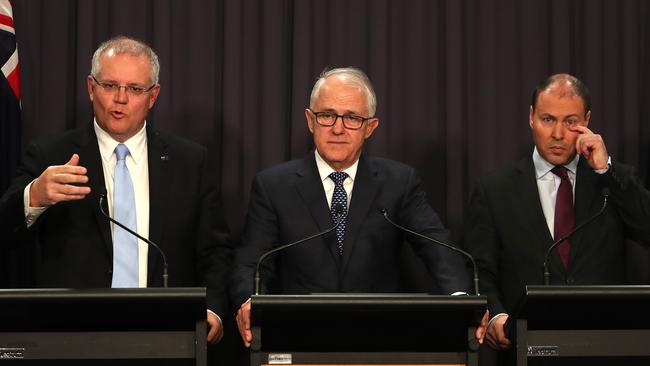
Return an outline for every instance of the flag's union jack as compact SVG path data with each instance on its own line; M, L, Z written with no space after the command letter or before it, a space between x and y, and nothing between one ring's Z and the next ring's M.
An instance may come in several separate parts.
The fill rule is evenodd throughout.
M19 71L18 54L11 3L9 0L0 0L0 65L2 65L2 73L9 83L15 95L17 100L20 100L20 92Z

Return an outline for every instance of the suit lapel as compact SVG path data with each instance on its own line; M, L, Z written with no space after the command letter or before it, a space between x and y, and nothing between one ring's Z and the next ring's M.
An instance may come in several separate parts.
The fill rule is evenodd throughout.
M352 199L350 203L346 225L345 239L344 241L341 273L344 273L355 247L357 243L357 238L363 222L368 215L375 197L380 186L380 182L377 171L367 163L366 159L362 155L360 158L354 184Z
M528 157L521 161L518 167L519 175L517 185L521 204L517 205L519 212L529 223L530 227L533 231L532 235L525 235L527 241L526 245L534 246L534 252L539 253L545 253L553 242L553 238L548 228L541 204L538 189L536 173L532 157ZM558 273L564 271L558 255L555 254L550 256L550 264Z
M579 225L587 220L590 216L595 214L602 204L602 200L598 200L599 191L598 190L598 177L593 172L584 159L581 156L577 167L574 209L575 225ZM581 240L585 231L578 231L572 236L571 241L569 267L571 269L576 255L579 251L580 245L582 244Z
M164 241L162 240L168 212L167 210L170 191L170 183L171 165L178 162L172 161L175 157L170 155L167 144L149 124L147 127L147 149L149 176L149 239L160 246L164 250ZM155 274L162 272L162 265L160 256L153 248L149 248L148 255L148 283L152 283L152 279Z
M104 242L104 246L107 256L112 259L113 255L111 227L108 219L103 216L99 208L100 194L106 194L107 191L104 176L103 165L95 132L91 124L89 128L80 131L76 153L78 153L80 160L80 165L86 167L89 184L92 193L85 200L90 200L89 204ZM109 213L107 200L105 197L103 204L104 211Z
M313 152L303 159L303 164L296 170L296 189L307 207L309 212L321 231L329 228L333 225L329 210L328 205L323 186L316 163L314 154ZM329 251L336 263L341 262L335 245L328 245L329 241L325 240L327 246Z

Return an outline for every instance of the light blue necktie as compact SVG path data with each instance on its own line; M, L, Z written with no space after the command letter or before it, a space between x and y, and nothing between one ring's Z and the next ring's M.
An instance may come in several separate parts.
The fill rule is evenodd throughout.
M343 185L343 183L348 176L348 174L344 172L333 172L328 176L335 182L335 186L330 207L331 215L334 225L338 222L339 219L343 221L336 227L336 232L338 247L338 251L341 256L343 252L343 244L345 237L345 231L347 215L347 195ZM340 205L343 211L340 215L340 219L336 209L336 205Z
M112 288L121 288L138 287L138 251L137 238L133 235L117 225L114 225L113 232L113 267ZM127 146L123 144L118 144L115 150L117 160L115 168L114 183L113 210L114 219L128 227L136 232L136 211L133 185L125 160L126 157L129 153Z

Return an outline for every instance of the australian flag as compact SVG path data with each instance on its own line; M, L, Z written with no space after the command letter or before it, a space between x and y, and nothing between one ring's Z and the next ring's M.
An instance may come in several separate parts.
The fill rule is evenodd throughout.
M21 152L21 119L19 70L17 46L11 2L10 0L0 0L0 66L2 71L0 75L0 197L6 191L16 171ZM24 287L22 278L27 278L22 271L28 271L26 264L30 263L22 258L28 258L28 254L22 252L32 247L26 246L17 246L24 241L16 235L0 232L0 239L3 243L0 247L0 287ZM23 268L27 269L17 271L16 268ZM15 250L9 247L20 248Z
M20 88L18 55L11 1L7 0L0 0L0 64L2 71L0 75L0 195L2 195L8 187L15 172L20 158L21 145Z

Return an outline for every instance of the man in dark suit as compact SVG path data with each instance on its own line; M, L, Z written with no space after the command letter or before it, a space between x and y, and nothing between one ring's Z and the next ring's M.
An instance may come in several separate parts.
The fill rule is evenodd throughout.
M605 194L609 195L606 208L598 218L560 244L550 255L551 285L586 285L625 284L624 240L630 238L650 244L650 195L629 167L611 159L601 136L592 132L588 127L590 116L590 93L581 81L571 75L559 74L545 79L534 91L530 108L529 122L535 145L533 153L510 167L481 178L471 200L463 243L478 262L483 293L487 295L491 317L486 342L495 349L507 349L512 345L504 332L504 324L522 293L525 285L543 285L543 262L551 244L600 211L603 207Z
M126 37L117 37L102 44L93 55L91 74L87 77L87 86L95 117L94 122L86 128L75 130L31 144L28 148L17 178L0 202L0 221L4 231L19 232L34 232L38 241L35 278L37 287L68 287L77 288L162 286L162 258L156 250L107 220L100 211L100 195L105 196L104 209L114 216L126 215L125 223L133 230L157 243L166 254L169 263L169 286L207 286L208 304L209 342L217 342L223 334L221 321L217 314L223 312L226 306L225 282L231 251L229 236L221 211L216 180L208 162L207 150L200 145L155 131L145 120L149 109L153 107L160 90L158 82L159 65L157 56L148 45ZM120 149L124 156L118 158Z
M282 164L261 172L254 178L245 228L240 246L236 248L231 297L234 305L241 305L237 314L238 325L245 344L249 346L252 339L250 328L250 296L253 292L253 281L256 263L262 254L276 247L327 229L342 219L337 231L275 254L264 264L262 289L264 293L305 294L316 292L400 292L399 269L399 253L405 234L389 224L378 211L383 208L397 223L442 241L449 241L448 233L427 201L414 168L391 160L369 157L362 154L363 143L378 126L379 120L375 116L376 98L370 82L362 71L354 68L342 68L324 72L314 85L309 106L305 111L308 127L313 136L315 148L307 157ZM469 291L469 280L463 257L443 247L412 237L407 237L444 294Z

